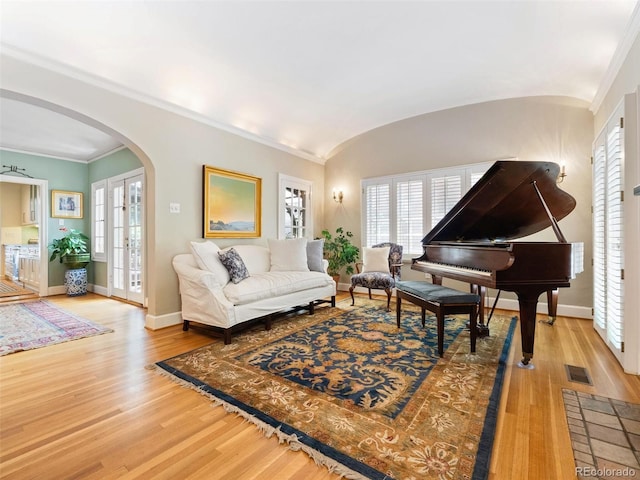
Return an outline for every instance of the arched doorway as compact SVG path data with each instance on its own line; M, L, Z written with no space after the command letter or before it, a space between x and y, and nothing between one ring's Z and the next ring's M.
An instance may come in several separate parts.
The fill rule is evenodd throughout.
M144 198L142 204L147 205L152 201L152 196L147 192L152 192L153 173L153 167L150 160L134 142L120 133L96 120L85 115L67 108L44 100L3 89L0 89L0 98L21 102L26 105L38 107L81 123L112 137L129 150L139 161L142 165L142 174L148 187L143 191ZM49 189L46 178L37 178L32 180L40 190L41 209L40 211L41 225L39 237L39 243L41 247L40 257L45 277L42 276L40 292L41 296L49 294L61 293L55 273L51 275L46 275L50 271L46 267L48 260L48 254L46 246L59 227L58 222L63 225L63 221L49 217L50 206ZM141 212L145 222L141 227L147 232L143 237L145 241L141 247L143 252L147 250L150 241L153 241L153 219ZM85 223L85 229L92 225L91 217L94 213L89 207L92 203L91 198L87 198L84 203L88 218ZM154 285L145 285L139 297L142 304L147 297ZM15 175L3 175L3 181L12 182L23 182ZM138 274L143 280L146 276L146 266L142 265L142 272ZM110 292L111 288L105 288L98 292L104 294ZM51 189L60 184L60 179L56 178L57 184L51 183ZM89 184L86 189L87 196L92 192ZM46 177L47 173L39 175L36 172L35 177ZM106 257L106 262L114 259ZM110 270L112 265L105 267ZM8 127L3 122L3 128ZM49 282L55 283L50 287Z

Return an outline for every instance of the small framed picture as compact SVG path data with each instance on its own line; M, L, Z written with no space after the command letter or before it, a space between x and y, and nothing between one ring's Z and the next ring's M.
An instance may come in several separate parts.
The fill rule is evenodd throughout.
M58 190L52 190L51 205L51 216L54 218L68 218L79 219L83 218L83 193L79 192L62 191Z

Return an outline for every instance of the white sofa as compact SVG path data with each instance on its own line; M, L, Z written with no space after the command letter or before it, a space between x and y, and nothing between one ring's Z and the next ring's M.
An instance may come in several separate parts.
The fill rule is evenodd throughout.
M318 246L315 241L307 243L306 239L290 240L269 240L269 248L258 245L236 245L221 250L213 241L191 242L191 254L178 254L173 259L173 266L178 276L182 307L183 330L188 330L191 322L206 325L223 333L225 345L231 342L231 333L241 329L250 320L261 318L265 320L267 330L271 326L270 322L273 314L294 308L306 308L313 315L315 305L325 302L335 306L336 284L326 271L327 261L317 257ZM229 252L233 247L248 270L248 277L235 283L230 280L229 272L220 259L219 254Z

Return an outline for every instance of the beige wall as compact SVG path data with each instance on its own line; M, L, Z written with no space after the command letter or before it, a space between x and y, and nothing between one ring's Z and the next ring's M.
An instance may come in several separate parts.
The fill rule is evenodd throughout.
M592 270L588 261L591 257L591 144L593 137L593 117L586 103L563 97L531 97L490 102L466 106L414 117L375 129L351 140L340 148L327 162L325 174L326 199L334 187L342 187L345 192L344 204L327 203L325 225L332 230L341 225L354 233L357 245L361 243L361 214L360 179L451 166L492 161L512 157L524 160L565 162L568 175L560 187L576 199L577 207L571 214L560 222L560 227L568 241L581 241L585 243L585 272L573 281L571 288L561 290L560 303L582 307L592 307ZM406 266L403 270L403 279L422 279L422 275ZM535 236L535 240L556 241L551 228Z
M202 168L204 164L251 174L262 178L262 238L244 241L267 244L265 239L277 237L277 186L278 172L312 181L314 191L324 192L324 170L323 166L153 106L19 60L2 56L0 65L1 83L5 95L21 94L33 97L35 103L45 101L63 108L58 108L113 135L125 143L141 160L145 168L147 191L147 284L149 316L155 319L180 320L176 313L180 308L177 279L171 265L171 259L176 253L188 252L190 240L201 238ZM319 228L324 213L321 201L315 207L314 221ZM181 214L169 214L169 202L181 203ZM240 242L225 240L220 245Z

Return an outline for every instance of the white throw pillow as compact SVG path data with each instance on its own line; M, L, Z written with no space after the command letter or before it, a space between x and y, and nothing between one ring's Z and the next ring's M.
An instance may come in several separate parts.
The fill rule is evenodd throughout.
M390 274L389 263L389 259L390 247L363 247L363 269L362 273L375 272L381 272Z
M229 272L220 260L218 253L220 250L218 246L213 242L210 241L198 242L191 241L191 251L199 268L213 273L218 281L222 286L226 285L230 279Z
M271 265L270 271L309 271L307 260L307 249L306 251L307 242L307 238L299 238L295 239L288 239L284 240L270 239L268 241L270 253Z

